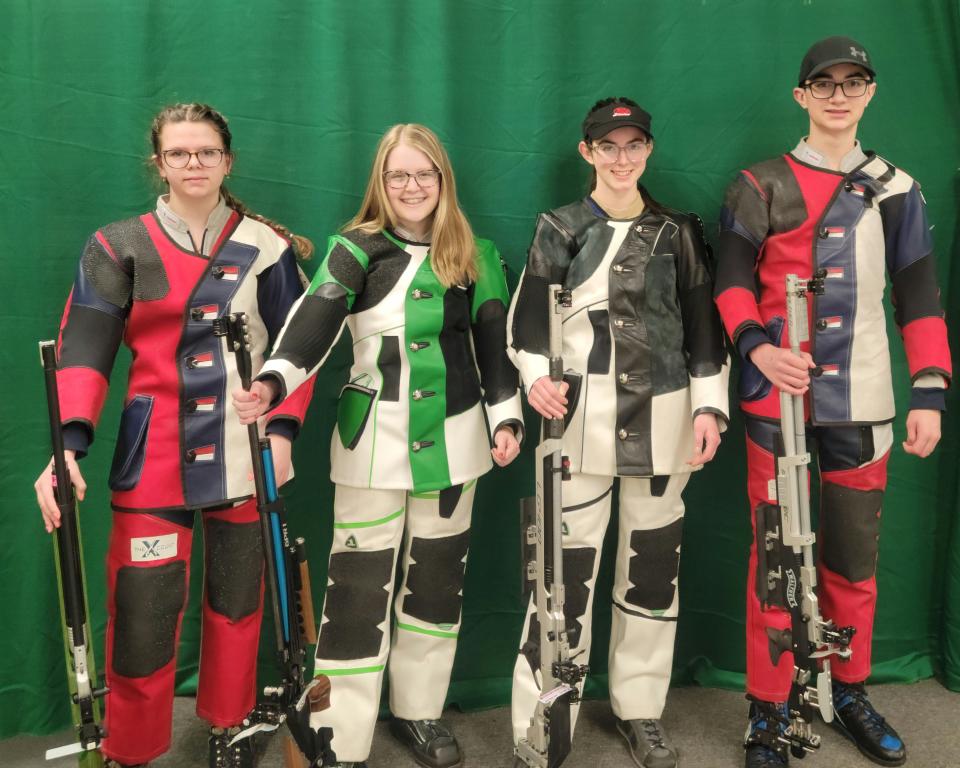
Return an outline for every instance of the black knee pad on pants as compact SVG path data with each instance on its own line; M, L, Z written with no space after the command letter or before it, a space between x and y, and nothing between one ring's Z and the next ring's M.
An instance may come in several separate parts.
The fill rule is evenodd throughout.
M681 544L683 519L681 518L666 526L656 529L631 531L630 544L633 553L629 565L629 579L632 586L627 591L624 599L629 604L647 610L666 610L673 604L676 588L674 581L677 577L679 564L679 548Z
M116 613L113 642L112 667L117 674L132 678L146 677L166 665L174 657L176 629L179 615L185 603L186 591L186 562L178 560L158 566L146 567L123 566L117 571L114 597Z
M820 558L827 568L852 582L864 581L875 574L879 538L880 516L883 494L882 490L859 490L824 481L821 492L820 537L819 546Z
M261 578L263 570L263 555L259 522L235 523L215 518L206 521L205 532L206 560L206 598L213 611L235 621L254 613L259 606Z
M344 660L367 658L378 654L384 633L378 626L384 622L389 594L386 588L393 578L394 549L388 548L375 551L351 551L334 553L330 559L324 614L327 622L322 626L317 646L317 658Z
M462 591L465 569L464 559L467 553L469 544L469 529L459 534L437 538L413 538L410 545L410 557L412 561L407 570L406 586L409 592L403 599L403 612L419 620L434 624L455 624L459 621L462 602Z

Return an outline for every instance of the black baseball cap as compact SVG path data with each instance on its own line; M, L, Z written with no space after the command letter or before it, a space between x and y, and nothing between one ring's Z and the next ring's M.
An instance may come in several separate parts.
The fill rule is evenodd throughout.
M595 109L588 113L582 124L583 137L592 141L600 138L620 127L631 126L639 128L652 140L651 115L635 104L624 99L616 99L611 103Z
M840 36L833 36L821 40L813 44L804 57L799 71L798 85L801 86L808 80L834 65L842 63L857 64L867 72L871 77L875 77L876 73L872 67L870 57L864 46L851 38Z

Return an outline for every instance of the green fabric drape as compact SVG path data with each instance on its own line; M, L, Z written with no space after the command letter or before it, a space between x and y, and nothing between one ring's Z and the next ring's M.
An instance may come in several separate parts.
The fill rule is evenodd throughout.
M537 212L574 199L585 190L587 171L575 152L582 115L597 98L630 95L652 113L657 142L644 180L657 198L701 215L712 238L724 188L738 168L791 148L807 125L790 94L800 59L810 41L829 34L851 34L868 46L879 73L879 89L860 132L865 147L879 150L922 182L934 231L948 321L960 315L957 205L960 152L958 3L953 0L659 0L582 3L575 0L371 0L355 3L303 0L194 3L187 0L5 0L0 28L0 238L3 395L0 399L0 592L5 622L0 644L0 736L52 731L68 720L51 546L40 524L31 485L49 453L37 340L54 336L84 238L98 226L150 209L157 190L145 162L149 121L161 105L178 100L210 101L230 118L237 156L230 187L246 204L320 243L357 208L378 136L394 122L419 121L436 128L452 155L462 203L479 235L494 240L507 260L511 287L515 286ZM904 420L898 416L881 544L874 680L912 680L936 674L960 691L960 501L957 490L957 399L951 394L942 443L935 457L920 462L900 450ZM726 434L719 457L688 486L675 681L738 687L744 670L744 579L749 538L742 425L737 419ZM532 489L532 444L513 465L480 481L462 629L450 700L466 707L506 704L520 627L518 498ZM326 365L294 455L301 475L287 492L293 530L309 539L317 608L321 604L331 526L328 450L336 395L346 376L350 341L344 340ZM81 467L91 488L81 509L91 608L102 669L104 557L110 520L106 482L129 360L121 354L93 449ZM611 571L600 574L590 694L604 695ZM195 683L198 633L199 570L197 566L179 655L181 691ZM898 405L904 409L909 387L904 355L891 325ZM262 675L272 674L269 634L264 636Z

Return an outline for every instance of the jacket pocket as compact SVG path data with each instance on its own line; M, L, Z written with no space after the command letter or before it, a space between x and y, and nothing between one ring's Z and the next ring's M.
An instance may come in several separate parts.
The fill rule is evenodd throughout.
M109 476L109 489L116 491L124 491L133 489L139 481L143 469L149 425L155 397L144 395L135 395L125 407L122 413L116 447Z
M354 383L347 383L341 392L337 408L337 423L339 436L343 447L348 450L355 449L361 438L370 414L373 402L377 394L376 390Z
M772 388L772 383L766 378L752 361L748 357L742 360L741 371L739 382L739 396L742 401L749 402L761 400L769 394ZM774 346L779 347L781 340L784 324L784 318L780 316L773 316L765 327L767 335Z

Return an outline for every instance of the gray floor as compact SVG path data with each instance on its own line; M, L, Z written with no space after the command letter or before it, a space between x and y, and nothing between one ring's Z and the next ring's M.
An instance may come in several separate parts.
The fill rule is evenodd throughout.
M745 723L746 704L741 693L691 687L671 690L664 718L665 729L680 749L682 768L735 768L742 766L743 752L739 744ZM876 706L897 728L908 746L908 765L917 768L960 768L960 748L956 738L960 731L960 695L950 692L932 679L917 684L874 686L869 691ZM509 716L507 708L468 714L450 711L444 716L457 735L465 755L465 768L508 768L512 765ZM565 763L565 768L630 768L633 764L617 731L608 704L592 700L582 707L572 754ZM150 764L152 768L203 768L206 764L206 729L193 713L193 699L178 698L175 705L173 751ZM0 743L0 766L13 768L70 766L70 760L44 764L44 749L68 742L69 734L46 737L19 737ZM823 745L819 754L793 764L813 768L867 768L872 765L848 742L827 727L821 726ZM415 768L416 764L390 736L385 722L378 723L369 768ZM263 745L265 752L258 765L262 768L282 768L278 738L265 738Z

